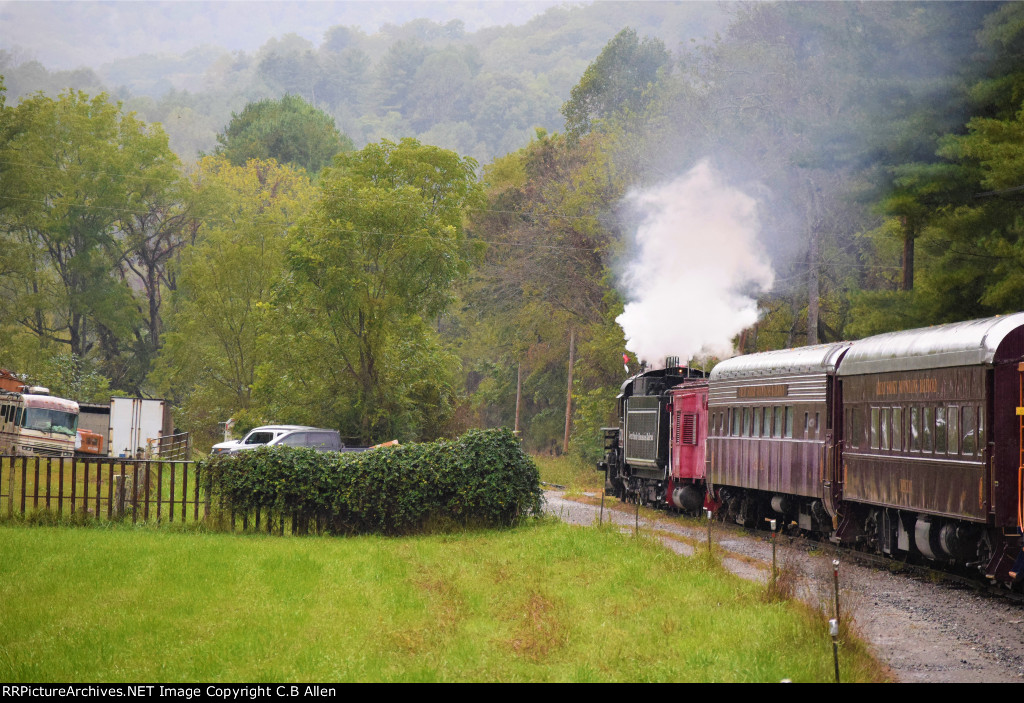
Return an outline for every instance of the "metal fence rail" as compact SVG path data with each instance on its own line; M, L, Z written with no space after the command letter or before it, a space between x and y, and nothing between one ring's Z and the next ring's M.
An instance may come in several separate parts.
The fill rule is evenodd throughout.
M223 509L202 485L200 464L196 462L102 457L33 457L0 455L0 516L31 515L44 511L59 517L83 515L102 520L130 520L134 523L196 523L212 518L216 529L266 532L270 534L306 534L311 526L311 518L262 509L241 517ZM314 529L319 529L316 519L312 518Z
M134 522L197 522L210 515L210 496L201 487L198 463L189 461L170 461L112 458L0 456L0 513L10 517L44 510L59 516L72 516L79 512L101 519L130 519Z
M191 440L190 433L184 432L147 440L147 452L149 457L164 460L182 461L191 459Z

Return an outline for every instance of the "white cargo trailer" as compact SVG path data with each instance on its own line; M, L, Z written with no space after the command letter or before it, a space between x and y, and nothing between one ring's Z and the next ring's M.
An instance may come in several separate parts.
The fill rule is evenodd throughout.
M173 433L168 405L161 399L152 399L117 397L112 397L110 403L110 418L108 444L110 456L124 456L131 457L144 455L150 440L158 440Z

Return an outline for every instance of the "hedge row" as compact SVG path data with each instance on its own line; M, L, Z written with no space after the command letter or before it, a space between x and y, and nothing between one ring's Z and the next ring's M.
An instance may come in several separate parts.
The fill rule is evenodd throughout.
M336 534L380 533L406 534L448 526L508 526L525 517L540 514L542 494L537 466L523 451L519 440L508 430L474 430L457 439L376 449L360 453L324 453L304 448L266 447L233 455L209 457L201 467L207 486L223 508L234 512L236 517L253 517L259 513L293 518L302 531L309 527Z

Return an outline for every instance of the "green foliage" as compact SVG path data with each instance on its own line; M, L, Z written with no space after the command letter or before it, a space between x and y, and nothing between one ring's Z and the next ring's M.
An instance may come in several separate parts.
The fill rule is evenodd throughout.
M259 366L270 362L279 331L269 318L275 294L285 276L286 228L309 207L314 191L304 171L272 161L253 161L235 167L222 157L206 157L200 164L196 183L208 214L194 244L183 252L176 268L176 288L163 345L153 378L155 385L180 408L177 425L192 432L209 431L233 416L237 420L253 405L253 391ZM252 424L262 424L258 411ZM294 418L265 418L281 422Z
M611 158L605 135L591 135L573 147L565 137L539 131L529 146L492 163L484 172L489 207L472 215L471 226L473 235L488 242L486 256L462 290L463 307L459 316L463 365L470 373L471 404L479 423L485 426L514 424L518 370L523 369L520 420L525 445L533 452L561 451L564 435L570 328L574 331L576 350L573 397L584 404L582 415L578 406L574 417L585 424L573 435L576 448L582 451L592 440L580 438L612 408L601 409L591 398L604 397L621 382L624 337L614 318L621 310L621 301L613 289L612 265L622 246L612 210L625 191L627 174L621 173Z
M438 526L507 526L540 513L541 493L538 470L508 430L471 431L456 440L381 448L359 453L322 453L306 448L262 448L234 455L209 457L201 468L215 494L223 498L223 507L240 515L253 515L258 511L293 517L303 526L317 526L334 534L372 533L407 534Z
M1019 211L1019 189L1024 180L1024 112L1020 110L1024 72L1020 59L1024 40L1024 8L1011 3L989 13L978 36L981 60L967 66L973 82L961 102L975 116L946 129L926 158L892 166L892 183L878 206L884 213L899 216L871 232L872 260L879 269L897 257L893 241L902 239L904 254L901 262L914 286L895 292L883 276L854 298L854 310L860 320L851 332L867 333L1024 310L1024 230Z
M109 403L112 393L108 379L73 354L62 353L46 359L32 377L32 382L46 385L53 396L73 399L79 402L102 403Z
M170 236L180 231L183 221L167 224L165 216L178 198L178 163L160 126L147 125L103 95L65 92L56 100L38 94L2 111L5 139L0 145L0 160L5 164L3 217L0 221L0 280L2 291L0 326L30 331L43 347L50 346L97 364L116 387L140 388L149 357L157 344L145 330L158 330L160 276L167 258L149 258L147 285L140 286L152 296L136 294L134 287L143 275L138 263L154 250L147 247L157 229ZM124 354L125 348L133 348L135 355Z
M538 125L552 131L563 128L559 108L582 73L609 40L627 24L643 35L658 36L671 47L685 39L711 36L725 21L728 9L713 3L653 3L639 11L630 3L603 3L552 8L526 22L535 13L522 7L486 8L487 26L470 33L458 19L444 24L421 19L397 25L386 3L373 10L385 24L371 35L353 27L330 26L337 18L324 8L320 22L325 40L318 45L293 34L271 38L258 50L246 52L217 49L215 38L179 57L147 47L145 56L126 57L93 70L53 71L36 61L19 61L20 52L0 50L0 73L7 75L12 101L41 89L51 96L68 87L96 92L115 88L126 104L148 121L163 123L183 161L192 162L198 153L211 153L233 113L241 113L248 103L294 94L327 113L357 145L410 136L474 157L482 163L523 146ZM75 12L46 17L55 35L66 36L87 31ZM138 35L181 31L181 27L170 21ZM254 12L265 15L258 6L244 10L248 29L257 26L248 19ZM461 86L454 101L441 93L446 87ZM254 46L266 39L250 31L248 43ZM226 22L233 10L211 11Z
M575 411L573 425L573 433L570 445L574 453L588 463L595 462L602 458L605 451L601 428L616 425L615 415L616 398L619 388L613 385L595 388L581 395L574 395Z
M335 155L353 148L351 140L337 130L334 119L296 95L286 95L279 100L267 99L248 104L239 114L235 114L223 132L217 135L218 146L214 153L225 156L234 166L243 166L251 159L263 160L274 159L280 163L300 166L311 173L316 173L329 164Z
M277 305L281 326L303 340L303 344L278 347L278 368L289 377L288 383L307 389L307 396L294 399L293 406L316 412L342 429L343 436L358 437L365 443L437 436L452 407L450 377L456 362L438 342L430 323L446 310L453 298L453 284L467 272L471 252L463 230L464 212L479 201L474 162L449 151L407 139L396 144L386 140L338 157L335 167L321 174L318 200L291 231L287 257L291 275ZM275 379L268 376L263 398L273 398Z
M612 274L627 251L616 207L629 188L669 176L709 154L733 181L756 185L764 234L778 275L774 291L761 297L762 320L737 340L745 352L1024 309L1024 233L1017 206L1022 181L1024 11L1018 3L760 3L728 7L730 22L714 41L666 48L724 14L701 3L631 7L599 2L585 7L553 8L525 26L480 30L423 21L385 28L375 35L334 27L320 47L294 35L272 40L255 55L197 53L171 67L154 57L104 70L124 85L139 85L139 66L162 64L165 84L180 71L202 71L219 92L179 92L151 85L129 104L174 130L177 149L212 148L218 127L224 158L201 162L194 181L183 179L162 132L102 97L70 92L53 99L32 90L100 83L90 71L55 74L0 50L10 101L0 87L0 349L8 367L88 395L104 393L101 386L64 373L76 364L131 392L159 390L177 404L180 424L195 431L235 416L239 427L271 421L333 426L362 442L435 438L460 427L512 425L521 368L523 442L531 450L560 451L564 425L569 337L575 334L573 453L593 459L621 376L622 333L613 322L622 305ZM335 123L361 142L387 134L396 137L341 156L322 176L318 198L297 171L265 161L242 165L250 156L276 154L314 172L345 144ZM415 132L480 158L510 152L484 168L486 206L481 207L474 160L401 137ZM558 135L561 104L568 135Z
M639 39L635 30L627 27L615 36L588 67L561 110L566 119L565 128L570 139L575 140L590 131L595 121L613 116L618 113L641 112L660 73L670 67L670 56L662 41L650 37Z

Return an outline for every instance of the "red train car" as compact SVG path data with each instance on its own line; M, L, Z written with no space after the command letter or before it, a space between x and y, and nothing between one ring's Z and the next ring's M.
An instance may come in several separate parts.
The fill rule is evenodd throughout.
M670 414L668 477L665 503L690 513L700 510L704 504L705 456L708 427L707 405L708 401L708 384L704 381L689 381L668 391L670 402L667 408Z

